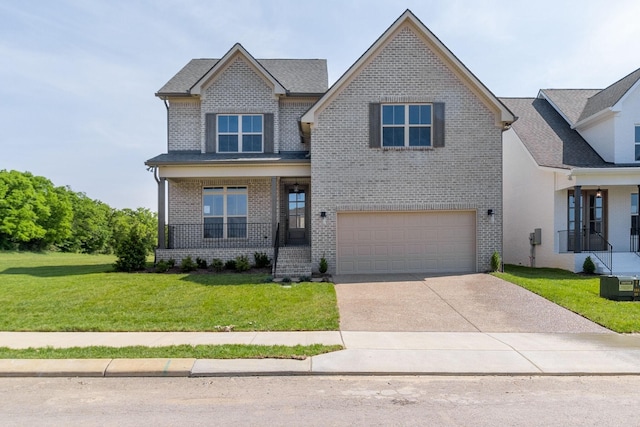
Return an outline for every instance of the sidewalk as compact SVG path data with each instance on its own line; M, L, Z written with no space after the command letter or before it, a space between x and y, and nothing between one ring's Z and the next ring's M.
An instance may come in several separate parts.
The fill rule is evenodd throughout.
M305 360L255 359L233 360L193 359L92 359L86 360L0 359L0 376L83 376L102 377L125 376L183 376L188 377L258 375L552 375L605 375L640 374L640 336L609 333L489 333L475 332L322 332L149 333L34 333L0 332L0 347L20 348L49 346L64 347L101 345L106 346L128 346L132 345L163 346L177 344L253 344L272 345L343 344L346 350L312 357Z

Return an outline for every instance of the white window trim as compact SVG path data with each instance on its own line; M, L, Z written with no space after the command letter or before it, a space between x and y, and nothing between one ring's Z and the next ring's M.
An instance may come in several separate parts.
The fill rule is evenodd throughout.
M202 206L201 213L202 211L203 224L205 224L205 218L222 218L223 228L222 226L223 234L222 239L232 239L243 240L248 239L248 229L245 233L245 237L228 237L228 218L246 218L245 224L248 228L249 221L248 186L208 186L202 188ZM210 214L208 215L204 213L204 196L207 194L205 190L212 190L215 189L220 189L223 191L219 193L210 193L208 194L223 195L223 216ZM237 195L237 194L245 195L247 199L247 211L245 215L228 215L227 195ZM205 239L209 238L214 239L221 239L218 237L204 237Z
M637 131L640 127L640 124L635 124L634 127L634 161L639 162L640 162L640 159L636 159L636 150L639 145L640 147L640 139L639 141L636 137Z
M264 114L245 114L223 113L219 113L215 119L216 121L216 153L264 153ZM262 132L249 132L243 133L242 128L242 118L248 116L262 116ZM242 151L242 135L261 135L261 151ZM238 116L238 132L219 132L219 118L226 116ZM238 135L238 151L220 151L220 146L219 137L221 136L230 135Z
M406 147L404 148L433 148L433 103L385 103L380 105L380 144L381 148L389 149ZM385 106L398 106L401 105L405 107L405 122L402 126L397 124L387 125L383 124L384 116L383 110ZM431 124L426 125L422 124L409 124L409 106L423 106L425 105L430 105L431 116L430 120ZM409 128L430 128L430 145L426 146L409 146ZM384 146L384 128L392 128L404 128L404 145L400 147L398 146Z

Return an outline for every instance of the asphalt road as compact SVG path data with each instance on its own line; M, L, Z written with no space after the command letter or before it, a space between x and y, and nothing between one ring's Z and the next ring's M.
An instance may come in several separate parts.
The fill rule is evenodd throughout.
M4 426L36 425L41 426L211 426L365 426L388 425L487 426L573 426L638 425L638 405L637 392L640 388L640 376L608 377L337 377L319 377L159 378L105 378L91 379L69 378L26 378L0 379L0 423Z

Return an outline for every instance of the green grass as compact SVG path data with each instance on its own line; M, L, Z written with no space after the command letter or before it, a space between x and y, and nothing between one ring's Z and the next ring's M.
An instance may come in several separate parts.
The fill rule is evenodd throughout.
M553 302L585 317L607 328L620 333L640 332L640 302L633 302L613 301L599 297L599 276L588 276L576 274L565 270L542 268L533 268L505 265L505 273L494 273L494 275L531 291Z
M228 345L182 345L159 347L151 347L135 346L118 348L97 346L91 347L76 347L63 349L50 347L22 349L11 349L4 347L0 347L0 359L83 359L126 358L186 358L209 359L261 359L266 358L289 359L304 359L308 357L344 349L339 345L333 345L329 346L318 344L306 346L299 345L295 346Z
M290 288L271 283L263 283L266 276L259 274L190 274L116 273L111 270L115 257L102 255L0 252L0 305L2 312L0 319L0 330L9 331L215 331L217 326L234 325L234 331L338 330L338 313L334 288L332 283L307 283L293 284Z

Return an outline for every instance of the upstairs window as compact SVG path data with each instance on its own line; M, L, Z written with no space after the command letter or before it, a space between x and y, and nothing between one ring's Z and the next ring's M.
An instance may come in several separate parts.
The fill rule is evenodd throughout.
M263 152L263 115L217 115L217 129L218 133L217 144L217 152L224 153L258 153Z
M636 161L640 161L640 125L635 125L635 159Z
M412 104L404 105L392 104L382 105L382 147L432 147L432 106L429 104Z

